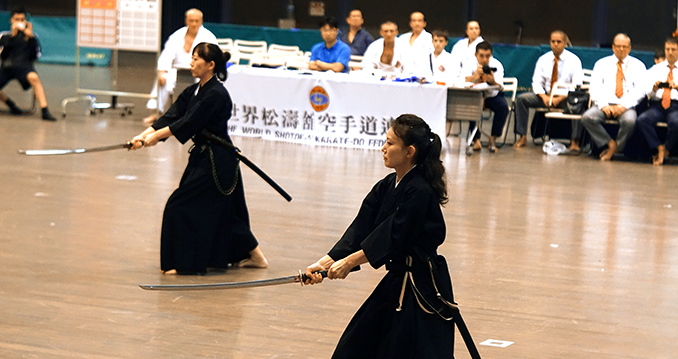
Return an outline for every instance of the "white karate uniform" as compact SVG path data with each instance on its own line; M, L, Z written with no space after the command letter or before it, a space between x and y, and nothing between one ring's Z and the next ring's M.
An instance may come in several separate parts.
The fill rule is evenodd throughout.
M217 40L214 34L207 29L201 26L197 33L189 52L186 52L183 47L185 42L184 38L188 29L185 25L173 33L166 42L158 60L157 71L168 71L165 75L166 83L158 89L157 79L151 92L151 96L157 96L157 101L151 98L147 103L147 108L152 109L159 109L162 113L170 106L169 101L170 95L174 92L177 81L177 69L190 69L190 65L193 48L198 44L202 42L217 44Z
M394 46L394 55L391 63L385 63L381 62L381 56L383 52L384 44L384 38L379 38L369 45L364 54L361 64L362 70L369 71L379 70L380 72L403 73L403 51L401 43L396 39Z
M410 40L413 33L409 32L401 35L398 38L404 51L404 71L408 74L422 78L431 78L432 76L430 54L434 51L431 34L425 30L422 30L421 34L417 37L412 45L410 45Z
M469 39L465 38L458 41L453 47L450 53L454 60L454 64L456 67L456 72L455 77L459 76L459 72L461 69L462 65L467 58L471 57L475 58L475 54L477 45L485 40L480 36L469 45Z
M433 72L433 81L443 82L447 84L452 84L456 78L456 73L452 70L455 68L451 54L444 50L436 57L432 52L430 56Z

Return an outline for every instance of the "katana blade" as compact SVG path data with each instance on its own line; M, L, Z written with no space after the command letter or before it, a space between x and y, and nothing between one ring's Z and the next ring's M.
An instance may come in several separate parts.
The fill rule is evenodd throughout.
M240 288L247 288L269 286L293 283L299 283L303 286L308 277L299 270L299 274L295 275L276 278L240 282L218 283L196 284L157 285L150 285L142 284L138 286L145 290L172 291L199 290L233 289ZM323 278L327 278L327 270L316 272L323 276Z
M131 142L126 142L126 143L108 146L90 148L68 149L55 149L33 150L18 150L19 154L23 154L29 156L48 156L57 155L76 154L107 151L121 149L130 149L132 146Z

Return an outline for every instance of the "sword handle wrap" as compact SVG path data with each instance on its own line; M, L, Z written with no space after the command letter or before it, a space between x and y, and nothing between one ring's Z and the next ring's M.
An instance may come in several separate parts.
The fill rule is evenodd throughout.
M306 280L310 280L312 278L308 277L305 273L302 273L301 276L301 281L302 285L305 284ZM328 271L327 270L323 270L321 271L313 272L320 274L323 278L327 278Z
M133 143L131 141L127 141L124 145L124 149L125 148L129 150L133 147ZM142 141L140 141L143 148L144 143L143 139Z

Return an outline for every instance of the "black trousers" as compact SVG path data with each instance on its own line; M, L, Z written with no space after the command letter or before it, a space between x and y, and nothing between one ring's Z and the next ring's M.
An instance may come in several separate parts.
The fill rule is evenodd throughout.
M491 135L497 137L501 136L509 111L508 105L504 94L500 91L496 96L485 99L485 107L491 110L494 114L494 118L491 131ZM476 126L476 121L471 121L469 124L469 131L473 131ZM476 138L480 137L480 133L476 133Z

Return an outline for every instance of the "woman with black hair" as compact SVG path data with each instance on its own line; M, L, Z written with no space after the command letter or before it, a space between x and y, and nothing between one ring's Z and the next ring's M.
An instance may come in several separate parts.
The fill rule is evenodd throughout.
M404 114L392 121L382 151L385 166L396 170L377 183L364 200L357 216L341 238L326 255L306 269L306 274L312 278L307 284L321 283L322 277L316 271L328 270L328 279L344 279L354 268L366 263L377 269L385 265L388 272L352 319L342 336L332 358L418 358L453 358L454 326L450 320L453 307L452 287L445 259L435 251L443 242L447 231L440 206L448 202L444 168L440 159L442 145L440 139L423 120L414 115Z
M200 82L185 89L168 111L147 129L132 139L133 149L155 146L159 142L173 136L184 145L191 138L194 143L190 150L189 162L178 187L167 201L163 217L161 240L161 271L166 274L205 274L209 268L227 268L232 262L242 266L263 268L269 265L251 231L238 160L224 148L207 140L200 132L205 130L230 142L227 128L233 105L228 92L222 83L227 77L226 64L231 55L222 52L217 45L203 42L195 47L192 55L191 72Z

